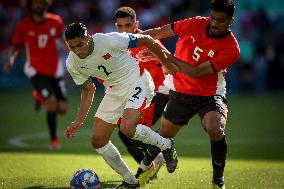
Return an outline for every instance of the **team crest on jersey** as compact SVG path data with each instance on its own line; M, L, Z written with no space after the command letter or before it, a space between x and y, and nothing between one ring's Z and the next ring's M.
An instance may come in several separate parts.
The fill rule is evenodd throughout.
M106 60L107 60L111 58L112 56L111 57L110 53L107 53L101 57L105 58L103 59Z
M56 34L56 29L55 28L51 28L49 32L51 36L55 36Z
M29 33L29 36L35 36L35 32L33 31L29 31L28 35Z
M211 59L213 57L215 53L213 52L215 51L210 50L208 53L208 55Z

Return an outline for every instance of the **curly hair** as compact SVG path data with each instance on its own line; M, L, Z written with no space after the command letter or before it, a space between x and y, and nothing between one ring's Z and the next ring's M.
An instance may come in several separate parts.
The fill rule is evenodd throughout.
M82 23L73 23L69 24L66 28L65 33L65 39L68 40L74 39L77 38L81 38L85 36L87 36L87 30L86 26Z
M229 17L233 17L235 9L235 4L234 0L212 0L211 3L210 9L215 11L218 12L225 12Z

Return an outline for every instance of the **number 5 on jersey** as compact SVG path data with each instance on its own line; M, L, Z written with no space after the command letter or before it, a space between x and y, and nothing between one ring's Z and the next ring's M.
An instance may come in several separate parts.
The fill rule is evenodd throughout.
M200 57L200 53L204 52L203 51L202 49L197 46L196 46L194 50L194 52L192 56L193 59L198 62L198 61Z

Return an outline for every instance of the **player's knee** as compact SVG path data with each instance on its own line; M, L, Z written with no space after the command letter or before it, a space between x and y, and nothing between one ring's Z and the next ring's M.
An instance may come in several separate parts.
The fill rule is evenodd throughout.
M131 138L133 138L135 133L135 129L129 126L121 124L123 125L120 126L120 130L122 133L123 134L128 137Z
M53 112L57 110L57 101L55 97L55 96L52 95L48 97L45 102L46 102L47 110L51 112L52 111Z
M58 108L58 113L61 114L65 114L67 111L67 105L59 105Z
M94 135L93 134L91 141L92 146L96 149L98 149L106 145L108 141L109 140L106 141L101 137Z
M217 124L213 125L212 126L207 128L207 132L211 140L215 141L219 141L221 139L225 136L225 129L224 131L225 126L221 123L215 123Z

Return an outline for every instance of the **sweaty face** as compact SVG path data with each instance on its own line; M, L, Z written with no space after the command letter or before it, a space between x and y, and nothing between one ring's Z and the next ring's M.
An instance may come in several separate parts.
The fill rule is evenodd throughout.
M84 37L82 38L76 38L69 40L67 40L67 43L71 51L72 51L81 59L83 59L87 57L89 53L90 45L90 37Z
M127 17L123 18L117 18L116 21L116 25L115 23L118 32L122 33L123 32L132 33L136 30L138 26L137 21L134 20L130 17Z
M229 17L228 16L225 12L218 12L211 10L210 21L211 25L209 29L209 35L216 36L221 36L225 34L229 31L230 24L232 24L233 20L233 18Z
M48 6L47 2L44 0L33 0L31 6L31 10L35 13L39 15L43 15L46 10L47 10Z

